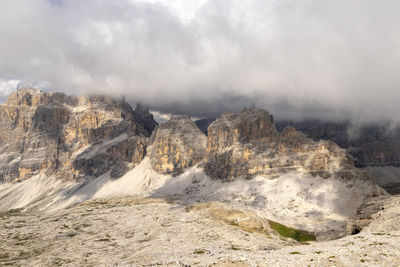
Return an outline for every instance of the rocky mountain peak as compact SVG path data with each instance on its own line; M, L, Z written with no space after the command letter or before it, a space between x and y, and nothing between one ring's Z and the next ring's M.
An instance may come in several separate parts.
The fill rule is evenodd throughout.
M323 177L339 176L344 178L361 177L368 179L366 174L354 169L352 158L342 149L332 142L324 141L316 142L308 138L302 133L289 126L280 133L276 129L273 118L267 111L259 109L245 109L240 113L226 112L208 126L208 137L203 134L189 116L178 116L158 126L148 108L138 104L134 110L123 98L114 98L102 95L77 97L55 92L45 92L29 88L22 88L11 94L6 103L0 106L1 167L0 180L9 181L16 179L24 179L43 171L49 174L57 174L66 178L77 178L87 176L98 176L110 170L114 173L119 173L138 164L145 156L147 147L153 169L160 173L178 175L186 169L201 162L206 174L215 179L230 180L242 177L249 178L262 174L271 178L293 171L304 171Z
M40 106L51 105L61 105L76 106L84 103L79 103L79 98L74 96L69 96L61 92L46 92L38 89L32 88L20 88L14 92L10 94L4 105L5 105L36 108ZM80 97L84 99L84 102L87 103L88 101L86 97Z
M280 134L280 137L283 138L290 138L297 135L303 135L305 138L305 135L301 132L296 130L294 127L290 126L286 126L282 131Z
M245 144L254 141L263 141L268 142L274 139L278 134L278 133L273 122L273 118L266 110L251 110L245 109L239 114L232 112L228 112L224 113L208 127L208 151L215 149L219 149L231 146L235 144Z
M40 90L31 88L21 88L10 94L5 104L9 105L22 106L28 106L37 105L39 102L40 98L43 94L44 93Z
M154 140L151 152L151 162L153 169L161 173L171 173L175 175L181 173L185 169L194 165L201 161L204 157L207 138L198 128L192 119L188 116L172 117L170 120L162 124L156 129L152 139Z
M154 119L146 113L133 111L132 107L121 98L114 98L106 96L69 96L63 93L55 92L45 92L30 88L21 88L10 95L7 101L0 106L0 181L23 180L41 172L51 175L55 174L59 177L66 178L76 178L88 176L97 176L115 168L120 169L139 163L145 154L145 148L148 141L146 137L150 136L155 124Z
M313 175L327 178L333 176L345 178L356 177L369 180L370 176L365 172L355 169L351 157L342 149L332 142L321 141L317 143L292 127L288 126L280 134L276 129L272 117L266 110L245 110L239 114L231 112L225 113L208 127L208 141L205 162L205 171L211 178L229 180L239 177L251 178L257 175L265 175L269 177L277 177L287 172L300 171L305 171Z
M385 193L374 185L368 173L355 168L351 156L331 141L314 141L292 127L287 127L281 132L277 131L272 117L266 110L245 110L238 114L233 112L225 113L208 127L208 137L202 133L189 116L175 117L157 127L149 111L140 104L134 109L122 98L113 98L105 96L70 96L60 93L29 91L16 93L10 99L15 105L5 104L0 106L0 180L8 182L22 181L17 184L8 183L0 188L0 208L18 208L28 204L30 209L42 208L49 209L67 207L87 199L131 195L173 198L178 197L182 203L213 201L228 201L246 209L250 207L264 216L271 216L285 222L290 219L290 227L298 225L298 219L302 217L302 226L308 231L315 231L317 237L327 239L343 236L347 230L346 225L335 221L344 216L352 216L366 197ZM232 224L232 213L223 211L229 218L228 223ZM60 181L69 179L68 184ZM309 214L318 214L315 218ZM242 218L249 217L245 213Z

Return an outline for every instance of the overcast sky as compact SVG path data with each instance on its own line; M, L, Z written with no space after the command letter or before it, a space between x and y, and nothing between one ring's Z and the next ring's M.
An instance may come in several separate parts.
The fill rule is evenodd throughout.
M230 109L239 110L246 106L265 108L279 118L295 118L314 117L326 119L339 119L348 118L359 121L372 121L385 119L400 122L400 0L334 0L330 1L312 0L149 0L145 1L123 0L0 0L0 99L17 87L26 85L74 93L105 93L113 95L126 95L131 102L141 101L160 111L174 113L187 113L201 117L216 114Z

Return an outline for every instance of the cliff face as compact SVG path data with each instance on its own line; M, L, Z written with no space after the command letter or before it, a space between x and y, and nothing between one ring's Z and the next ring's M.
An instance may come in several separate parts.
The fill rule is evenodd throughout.
M152 138L154 140L150 155L152 168L158 172L166 174L170 173L174 175L180 174L185 169L199 163L203 158L205 153L205 149L207 137L201 132L189 116L183 116L181 117L175 117L160 126L155 132Z
M330 122L315 120L305 120L296 122L292 121L280 121L276 122L276 127L280 132L287 126L292 126L297 130L302 132L308 137L316 141L323 140L330 140L338 144L341 148L345 148L349 154L353 157L355 166L358 168L380 166L378 167L387 166L400 167L400 127L394 128L384 123L378 124L365 125L356 129L348 122ZM216 119L212 118L206 118L195 122L201 131L207 135L207 127Z
M178 175L186 169L199 163L207 175L214 179L229 180L241 177L252 178L260 174L273 178L294 171L304 171L316 176L327 178L332 176L347 179L358 178L369 181L370 177L366 172L355 169L350 155L331 141L314 141L292 127L288 126L280 132L276 129L272 116L266 110L245 110L239 114L227 112L208 126L208 137L205 136L188 116L176 117L158 127L149 111L139 104L134 111L124 100L101 96L76 97L54 92L50 93L32 89L20 89L9 96L8 100L0 107L0 181L13 181L26 179L40 172L66 179L77 179L89 176L99 176L111 170L111 176L119 176L142 161L148 151L152 168L160 173Z
M331 140L347 151L354 159L354 163L357 168L365 168L374 173L375 181L381 186L393 194L400 194L400 178L399 174L400 160L400 127L394 128L384 123L371 125L365 125L356 129L349 122L326 122L315 120L306 120L298 122L286 121L277 123L277 127L281 129L288 125L291 125L300 131L304 132L307 136L315 140Z
M372 177L369 173L355 168L352 157L343 149L331 141L314 141L301 132L290 126L286 127L279 132L276 128L272 117L266 110L245 110L239 114L232 112L227 112L210 124L207 130L208 136L205 142L205 137L188 117L180 118L175 118L161 125L155 133L153 147L151 154L153 169L159 172L179 174L186 168L200 162L204 169L205 173L213 179L230 180L241 177L250 179L258 175L263 175L274 179L286 173L300 171L325 178L334 177L345 179L358 179L370 181Z
M157 127L150 113L139 104L134 111L124 100L100 96L76 97L58 93L47 93L30 89L22 89L11 95L6 103L0 106L0 180L10 182L21 181L21 183L9 183L0 185L0 210L20 208L31 210L44 209L51 210L68 207L84 200L125 195L147 196L168 198L177 196L182 203L228 201L237 207L253 209L266 218L270 217L294 226L301 225L304 230L317 233L316 236L326 239L335 238L345 235L347 231L345 217L353 216L357 209L366 198L385 194L383 190L374 184L367 172L355 168L351 156L331 141L314 141L290 126L278 131L271 115L266 110L245 110L239 114L227 112L208 126L208 137L202 133L189 116L176 117ZM63 183L56 179L75 179L76 181Z
M246 110L239 114L229 112L225 113L208 127L208 131L207 154L205 160L205 172L211 177L219 179L232 179L236 177L245 177L249 178L257 172L257 166L253 164L256 156L259 152L254 149L259 145L267 144L276 140L279 134L274 126L272 116L265 111L261 110L250 111Z
M278 122L277 127L281 129L288 125L292 126L298 130L303 132L309 137L315 140L332 140L341 147L346 149L353 156L356 167L379 166L393 166L400 167L400 128L392 128L388 125L383 124L367 125L358 128L354 128L349 122L326 122L315 120L306 120L297 122L287 121Z
M239 114L225 113L208 127L208 139L205 168L205 172L210 176L217 179L231 180L237 177L251 178L257 175L279 176L290 171L303 170L308 172L315 176L318 175L325 178L333 176L347 179L357 177L368 180L372 178L366 172L355 169L351 156L345 150L338 147L335 143L328 141L322 141L316 142L308 138L302 133L297 131L292 127L286 127L280 134L276 129L271 115L262 110L246 110Z
M25 88L12 93L6 102L0 106L0 181L6 181L23 180L43 171L48 175L55 174L63 178L78 178L88 175L98 176L118 166L120 168L139 163L144 156L147 139L156 123L151 124L149 112L142 109L135 112L124 100L101 96L77 97L55 92L47 93L35 89Z

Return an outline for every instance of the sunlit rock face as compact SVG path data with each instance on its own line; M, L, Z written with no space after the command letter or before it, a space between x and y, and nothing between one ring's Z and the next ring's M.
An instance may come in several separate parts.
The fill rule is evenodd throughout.
M82 97L70 96L56 92L43 92L39 90L28 88L22 88L11 94L6 102L0 106L0 181L12 181L26 179L40 172L44 172L48 175L56 174L60 177L70 179L83 177L89 175L98 176L112 169L118 165L136 165L144 157L147 140L155 126L155 122L151 123L150 113L142 108L136 112L122 99L116 99L105 96L92 96Z
M160 173L177 175L183 172L183 170L196 164L203 160L205 153L207 138L198 128L189 116L182 116L180 117L175 117L159 126L156 130L152 138L154 140L151 151L151 164L153 169Z
M289 172L300 171L325 178L333 176L345 179L359 178L365 180L370 179L368 173L354 168L352 157L331 141L314 141L292 127L288 126L280 132L276 129L272 116L266 110L245 110L239 114L232 112L225 113L208 127L208 137L203 134L189 116L175 117L158 127L148 109L138 104L135 110L123 100L104 96L93 96L77 97L55 92L44 92L26 87L11 94L6 102L0 106L0 181L17 181L26 179L41 172L65 179L78 179L90 176L97 177L108 172L114 177L121 175L138 164L149 153L152 168L160 173L176 175L180 174L186 169L200 163L206 174L215 179L230 180L237 178L252 178L259 175L275 178Z
M207 153L205 159L205 172L213 178L228 180L237 177L245 177L250 178L256 171L257 166L251 166L258 151L254 150L258 144L268 144L277 139L279 134L274 125L272 116L267 112L263 110L245 110L239 114L232 112L225 113L208 127Z
M302 133L297 131L292 127L286 127L280 134L276 129L271 115L263 110L245 110L239 114L231 112L225 113L208 127L208 138L204 170L211 178L226 180L230 180L240 177L251 178L257 175L265 175L272 178L277 177L285 173L295 171L305 171L315 176L326 178L333 176L348 179L356 177L365 180L371 179L368 173L354 168L353 161L350 155L345 150L338 147L335 143L328 141L322 141L316 142L308 138Z

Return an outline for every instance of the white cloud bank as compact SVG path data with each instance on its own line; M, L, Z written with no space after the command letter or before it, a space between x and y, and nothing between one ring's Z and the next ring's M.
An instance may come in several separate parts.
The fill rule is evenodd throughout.
M400 76L400 28L400 1L350 0L322 1L316 0L238 0L178 1L88 0L84 1L64 0L16 0L12 1L0 1L0 79L4 81L21 80L22 84L45 83L47 87L68 92L123 94L133 101L141 101L164 112L186 112L201 116L215 114L225 110L255 105L267 109L281 118L316 117L338 119L347 118L369 121L385 119L399 122Z

